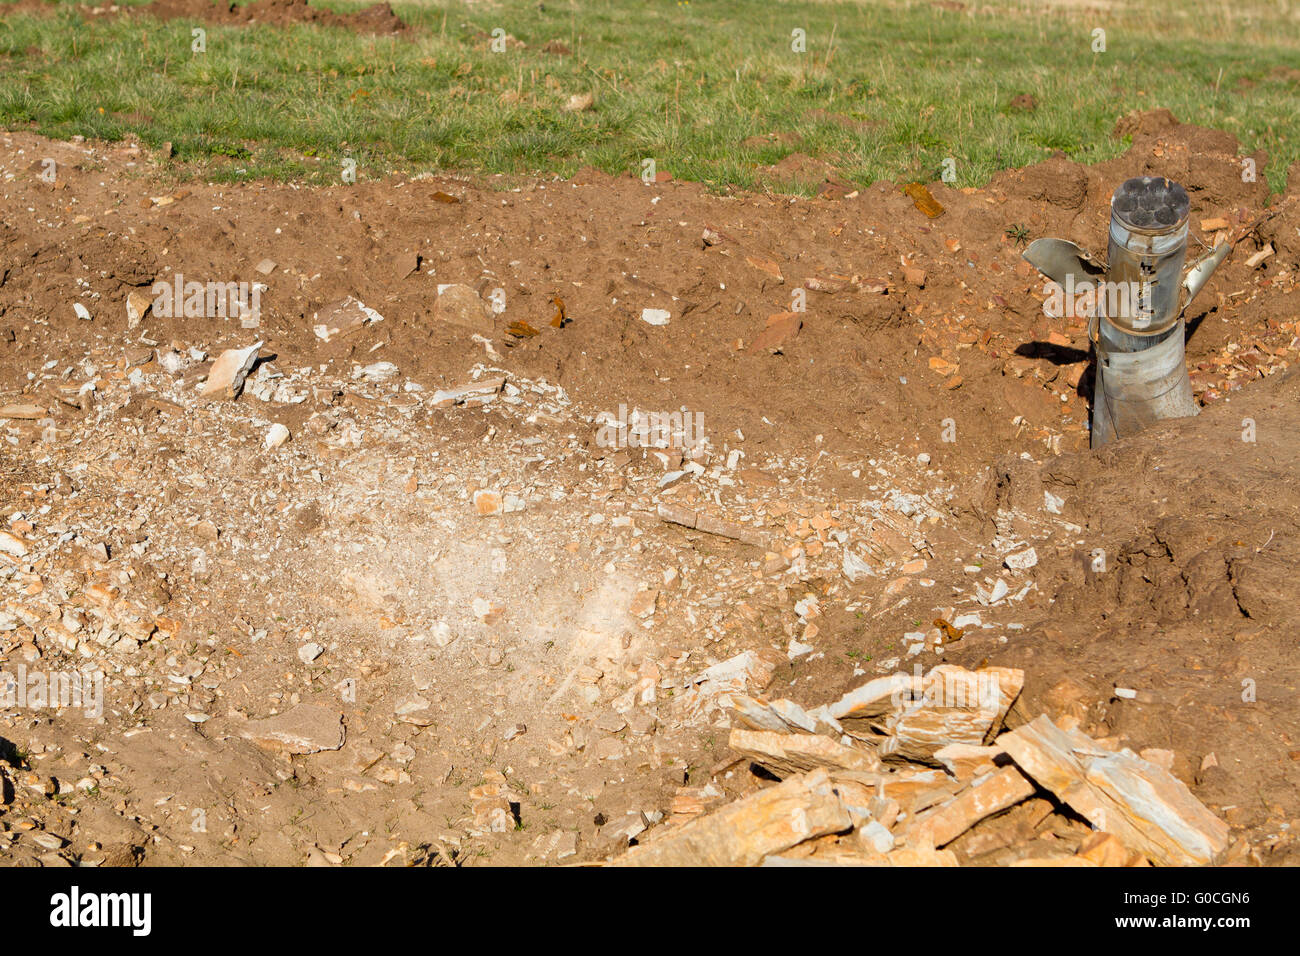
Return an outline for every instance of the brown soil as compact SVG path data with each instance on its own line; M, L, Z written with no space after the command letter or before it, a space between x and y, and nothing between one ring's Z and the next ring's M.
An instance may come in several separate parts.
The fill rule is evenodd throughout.
M218 0L153 0L145 5L93 7L87 3L82 12L96 16L149 16L162 20L182 19L224 25L255 25L285 26L301 23L310 23L346 29L357 33L387 35L404 32L409 28L394 12L388 2L377 3L350 13L342 14L309 5L308 0L260 0L244 5ZM19 8L26 10L50 9L54 5L47 0L20 0Z
M1088 733L1178 753L1174 770L1249 843L1255 862L1292 862L1300 755L1294 655L1297 427L1295 361L1300 209L1286 200L1252 233L1270 198L1265 183L1241 183L1236 141L1220 132L1135 116L1125 156L1090 168L1060 158L999 176L983 190L930 185L945 214L928 220L895 185L818 198L713 197L698 185L582 173L570 182L395 180L311 190L268 184L163 188L140 147L53 142L18 131L0 138L0 405L39 405L40 418L0 420L0 525L28 542L26 556L0 556L0 667L107 670L104 718L26 709L0 717L14 801L0 817L14 862L207 863L549 862L605 857L672 808L679 787L715 786L718 798L757 783L731 763L717 712L682 690L703 667L753 649L780 662L767 693L815 705L888 670L938 663L931 649L907 658L908 634L975 612L981 617L943 659L1020 665L1029 675L1019 709L1077 715ZM1044 315L1042 286L1007 230L1070 237L1103 254L1110 191L1125 177L1166 174L1189 188L1193 222L1222 215L1248 235L1192 308L1188 354L1203 415L1088 452L1085 324ZM191 280L265 282L260 328L221 318L127 320L126 296L179 273ZM595 416L624 407L702 414L701 473L681 475L680 451L602 448ZM256 745L255 722L309 703L343 717L343 748L290 757ZM203 401L196 390L217 354L261 340L261 361L238 400ZM484 337L437 317L438 286L461 282L505 303ZM659 521L660 504L705 512L767 535L768 549ZM320 341L317 312L351 294L385 317L351 336ZM434 391L505 374L507 389L486 407L438 406ZM519 498L523 510L480 517L477 490ZM796 306L802 288L808 308L753 348L769 317ZM1030 571L1002 570L1002 556L1032 544L1040 559ZM57 852L32 842L25 821L70 841ZM1001 577L1011 596L989 608L976 597ZM272 422L293 433L282 449L262 447ZM885 522L904 525L923 552L882 531ZM867 555L868 573L844 574L848 552ZM491 808L506 802L512 826L493 830ZM1252 270L1245 259L1271 241L1276 253ZM668 310L667 326L642 322L642 309ZM41 179L44 158L57 162L57 182Z

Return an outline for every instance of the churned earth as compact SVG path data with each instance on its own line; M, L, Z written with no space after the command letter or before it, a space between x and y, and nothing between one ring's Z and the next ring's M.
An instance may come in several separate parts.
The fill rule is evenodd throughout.
M1070 715L1089 735L1176 753L1172 771L1233 828L1237 862L1292 863L1300 758L1296 660L1297 466L1300 214L1293 197L1246 180L1235 139L1155 112L1119 120L1134 145L1120 159L1090 167L1056 157L970 190L929 185L943 213L932 219L896 185L826 189L815 199L710 194L700 186L584 172L570 181L416 177L314 189L260 183L163 185L162 156L130 144L52 141L18 130L0 137L0 668L10 675L103 674L102 710L4 701L0 853L10 864L525 864L604 860L646 834L762 784L726 747L727 720L699 674L748 651L750 690L818 705L878 675L948 662L1022 667L1027 682L1009 720ZM1189 312L1188 358L1202 415L1089 452L1087 318L1050 315L1042 280L1019 256L1026 237L1066 236L1102 254L1111 192L1126 177L1167 174L1191 193L1193 244L1239 243ZM232 307L168 316L160 288L242 282ZM231 351L252 349L243 388L214 390ZM670 423L652 449L637 438L640 412Z

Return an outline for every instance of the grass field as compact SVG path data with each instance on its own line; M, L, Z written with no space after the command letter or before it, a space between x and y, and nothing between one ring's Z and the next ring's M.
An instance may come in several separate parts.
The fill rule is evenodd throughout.
M405 37L370 37L318 27L207 27L206 53L191 53L191 23L86 17L70 3L44 15L4 10L0 40L0 126L113 140L133 136L151 145L174 143L177 176L296 178L337 182L343 158L355 158L362 179L393 171L440 170L566 176L586 163L612 173L638 171L647 156L677 177L707 182L711 188L766 188L761 169L795 150L832 162L850 182L938 178L945 158L953 158L958 185L979 185L998 169L1031 163L1058 149L1084 162L1110 158L1125 145L1109 136L1116 117L1135 108L1169 107L1180 119L1229 130L1250 150L1263 146L1274 159L1267 172L1275 190L1300 152L1300 9L1294 3L1170 4L1168 17L1149 9L1092 14L1068 5L958 11L931 4L638 0L393 4L412 29ZM492 53L488 35L497 27L527 45ZM577 113L561 109L572 94L594 93L594 107ZM744 139L768 133L796 134L800 140L741 146ZM1033 112L1011 110L1012 97L1028 93L1038 100ZM573 55L554 55L541 49L551 39L569 46ZM794 29L806 31L806 51L792 51ZM1093 52L1095 28L1105 29L1106 52Z

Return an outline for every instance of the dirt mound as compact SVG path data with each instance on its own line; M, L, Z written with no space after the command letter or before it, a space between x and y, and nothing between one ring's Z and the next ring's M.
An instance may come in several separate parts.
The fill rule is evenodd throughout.
M308 0L260 0L244 5L218 0L155 0L142 6L118 8L119 14L152 16L163 20L186 19L218 24L239 25L265 24L275 26L309 23L346 29L358 33L385 35L403 33L408 27L394 12L387 2L374 4L350 13L340 13L308 5Z
M1118 119L1111 134L1117 138L1140 135L1158 135L1172 130L1180 125L1174 114L1168 109L1161 108L1147 111L1136 110Z
M1131 153L1150 157L1137 175L1162 175L1184 184L1189 192L1201 193L1203 203L1222 206L1244 203L1259 203L1261 194L1268 195L1262 171L1268 164L1267 152L1260 150L1249 156L1241 156L1237 139L1228 132L1179 123L1172 113L1164 109L1129 114L1116 123L1115 136L1132 136L1133 146Z
M1042 201L1070 210L1080 209L1084 204L1088 190L1088 177L1084 169L1068 160L1061 154L1024 171L1026 198L1032 201Z

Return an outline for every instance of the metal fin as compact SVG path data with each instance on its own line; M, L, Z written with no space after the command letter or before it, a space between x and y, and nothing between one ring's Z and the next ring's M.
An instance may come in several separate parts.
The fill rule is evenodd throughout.
M1203 287L1220 264L1224 261L1233 249L1233 243L1223 242L1196 262L1188 271L1183 281L1183 299L1180 311L1180 316Z
M1105 266L1076 244L1067 240L1056 238L1043 238L1032 241L1021 256L1051 280L1063 286L1067 285L1067 277L1074 275L1073 285L1077 286L1082 282L1096 280L1105 274Z

